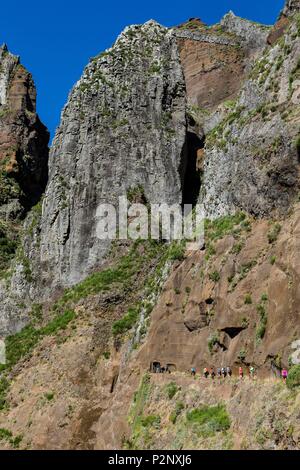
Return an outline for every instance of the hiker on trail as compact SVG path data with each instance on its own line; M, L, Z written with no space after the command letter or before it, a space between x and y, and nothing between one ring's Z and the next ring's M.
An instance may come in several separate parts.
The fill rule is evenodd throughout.
M221 372L221 368L217 368L217 376L220 377L221 377L222 373Z
M271 370L275 376L275 377L280 378L282 376L282 372L281 370L275 362L276 361L271 361Z
M240 379L243 379L243 371L242 367L239 367L239 375Z
M222 375L225 379L227 374L225 367L222 367L221 371L222 373Z
M196 375L196 370L193 366L191 369L191 375L194 376Z
M210 374L213 381L215 378L215 373L214 368L212 368L210 370Z
M255 370L253 366L250 366L249 370L250 378L254 378L255 374Z
M230 378L232 375L232 371L230 367L228 365L227 370L227 374Z
M284 382L285 384L288 376L288 372L287 369L284 368L282 371L282 372L281 374Z
M203 373L204 377L207 379L209 375L209 372L207 368L205 366Z

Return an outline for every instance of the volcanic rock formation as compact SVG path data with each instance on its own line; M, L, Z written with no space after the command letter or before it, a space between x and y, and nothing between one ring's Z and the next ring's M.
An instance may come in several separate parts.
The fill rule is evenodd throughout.
M47 133L35 114L35 93L30 76L4 46L0 51L0 220L0 334L6 337L7 363L0 376L0 427L10 430L0 447L97 449L136 448L239 448L299 449L299 391L291 393L271 375L293 364L300 338L299 257L300 223L299 208L300 42L299 1L289 0L274 27L258 25L229 13L217 25L209 27L196 17L170 30L152 21L125 29L112 47L90 61L70 94L50 154L48 183L43 201L41 197L47 178ZM97 206L102 202L114 203L123 195L140 202L203 203L206 211L205 244L196 251L185 249L184 244L130 240L113 243L97 239ZM191 368L231 366L235 374L241 364L244 368L254 364L259 380L256 388L250 381L202 386L185 374ZM207 429L191 427L191 409L204 405L222 419L217 427ZM169 365L172 375L149 377L154 364ZM20 219L26 215L19 242Z

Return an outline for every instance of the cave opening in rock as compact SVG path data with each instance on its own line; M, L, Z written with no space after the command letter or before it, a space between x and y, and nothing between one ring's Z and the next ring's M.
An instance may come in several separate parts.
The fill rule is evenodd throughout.
M155 362L151 362L150 367L150 372L156 373L157 371L161 369L161 363L157 361L153 361Z
M227 327L221 330L221 331L225 332L231 339L235 338L238 335L244 330L245 330L245 327Z
M181 170L182 180L182 205L190 204L194 207L197 203L200 191L204 154L205 137L201 138L194 132L188 131L186 136L186 140L182 158L182 166Z
M176 372L177 368L175 364L171 363L167 363L166 366L166 370L170 372L168 373L175 372Z

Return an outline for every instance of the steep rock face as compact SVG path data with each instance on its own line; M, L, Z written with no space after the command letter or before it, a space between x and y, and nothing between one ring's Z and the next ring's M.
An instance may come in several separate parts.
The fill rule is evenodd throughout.
M299 0L291 0L287 1L277 21L271 31L268 37L268 43L273 44L281 37L290 25L290 19L294 17L298 13L299 15L300 5Z
M291 205L298 188L299 145L296 141L299 128L299 29L296 18L290 15L290 31L258 60L237 101L222 106L204 118L202 132L206 133L206 148L199 153L199 161L205 159L204 182L201 198L211 219L243 208L255 215L271 217L273 208L290 211L280 223L238 215L207 223L206 244L201 251L188 252L176 262L160 296L154 292L146 320L142 302L148 272L154 270L151 263L139 271L137 260L105 275L100 271L75 288L67 291L45 315L25 331L25 345L9 376L11 387L4 398L13 406L0 415L0 425L23 437L23 448L120 448L126 443L157 447L230 446L224 434L217 440L200 441L184 430L177 435L168 413L173 411L161 396L167 392L159 387L160 377L152 379L154 394L136 416L160 414L163 432L150 431L143 442L143 434L135 435L129 421L141 379L155 360L178 369L174 379L182 389L181 398L188 411L205 403L215 405L225 401L233 424L231 429L234 448L299 448L299 426L295 418L299 412L299 399L281 387L280 396L265 405L267 397L274 397L280 388L270 378L272 371L290 363L294 340L299 340L299 237L300 223L299 204ZM95 237L96 207L100 201L110 202L131 188L141 185L149 201L180 201L182 196L182 158L186 158L185 92L174 34L152 22L143 26L126 29L113 48L91 62L73 91L64 112L52 153L51 172L41 225L25 248L27 253L36 252L34 275L39 275L45 286L72 284L100 265L108 246ZM247 367L251 364L257 367L259 381L254 385L246 380L240 387L234 378L217 388L206 384L202 389L183 373L192 367L231 365L236 375L238 366ZM12 280L10 296L19 296L30 286L24 274L24 264L20 263ZM225 22L247 38L249 28L230 14ZM10 328L20 328L19 311L13 308L5 319ZM116 320L124 319L125 331L116 336L112 334ZM229 36L218 40L222 46L237 39ZM211 101L212 110L226 96L220 95L215 102ZM152 260L140 246L142 261ZM294 404L282 417L288 399ZM181 39L194 40L195 31ZM128 312L128 308L137 302L138 310ZM169 377L162 376L161 384L164 388ZM1 447L11 447L10 443L1 442ZM54 312L64 315L53 320ZM24 282L21 290L18 278Z
M196 112L198 107L200 111L213 109L223 101L233 98L239 91L251 58L265 47L269 29L263 25L259 25L235 16L231 11L221 20L220 24L209 27L197 19L192 19L175 29L180 51L180 55L185 77L189 104L193 106Z
M288 357L292 352L291 345L294 339L300 338L300 299L297 287L299 280L299 247L300 213L298 204L292 216L285 220L284 228L275 243L269 243L269 234L274 228L266 221L254 222L251 230L243 232L244 221L229 235L210 246L210 252L216 253L209 257L208 250L195 253L188 253L187 259L176 269L167 282L159 302L152 315L152 324L147 341L140 351L139 357L145 369L153 362L158 361L163 364L172 363L180 370L184 371L187 363L213 367L217 364L230 364L236 371L240 362L239 353L244 350L243 361L247 364L252 364L259 368L261 377L270 370L270 361L279 353L284 364L288 364ZM265 331L259 331L262 311L266 321Z
M291 18L291 24L285 35L257 61L234 106L227 114L224 119L208 133L206 142L204 172L205 176L200 199L204 204L208 217L217 217L241 208L257 216L268 216L272 210L285 211L297 193L299 185L298 175L299 167L299 150L297 146L297 138L299 131L299 67L300 45L297 19Z
M32 206L38 203L47 183L48 167L48 149L49 133L36 114L36 91L31 75L20 63L19 58L10 53L5 45L0 48L0 241L0 336L20 329L28 319L24 309L26 302L30 303L31 279L30 269L21 244L25 241L20 239L24 234L22 230L22 221Z
M274 227L266 221L243 221L232 226L226 236L215 240L215 235L207 229L207 251L187 253L184 262L176 264L152 313L149 331L140 349L131 354L130 358L123 366L109 406L103 411L96 427L96 448L113 448L121 446L130 436L129 415L135 401L129 389L136 391L144 373L149 370L153 363L158 362L163 366L169 365L183 375L195 366L199 375L204 367L222 367L231 366L234 376L238 376L238 369L241 365L246 373L250 364L256 367L259 384L268 387L275 372L280 373L280 366L288 367L291 356L295 351L293 343L300 338L300 300L297 286L299 282L299 248L300 208L298 203L291 216L285 220L278 238L270 242ZM252 430L248 436L250 447L259 448ZM226 384L219 387L222 398L226 400ZM277 442L278 448L287 444L283 435ZM151 414L156 414L157 409L153 408ZM298 441L298 430L294 437ZM293 448L298 445L290 441ZM158 448L164 448L162 442Z
M32 77L20 63L19 58L9 53L5 45L0 48L0 185L1 189L0 202L0 217L8 218L23 216L30 207L37 203L46 186L47 180L48 142L49 138L48 132L41 122L36 114L36 93Z
M62 114L61 124L56 134L50 156L50 177L45 199L41 229L41 265L45 283L68 285L79 281L93 268L100 263L109 243L96 238L96 209L100 202L115 203L118 196L125 195L128 189L141 186L148 201L157 202L180 203L182 183L181 169L186 127L185 108L185 86L175 38L172 32L151 21L144 25L127 28L120 36L113 47L91 61L73 90Z
M253 52L257 52L262 51L265 46L270 27L265 25L257 24L237 16L231 11L222 18L220 24L224 31L236 35L240 39L242 47L252 51Z

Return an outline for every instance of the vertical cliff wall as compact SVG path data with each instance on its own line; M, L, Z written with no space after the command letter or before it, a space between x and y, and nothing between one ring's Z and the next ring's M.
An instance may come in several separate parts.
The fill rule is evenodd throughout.
M285 34L277 39L271 48L267 48L264 54L258 58L237 99L220 119L207 129L204 170L205 177L200 200L204 203L208 217L217 217L234 211L241 208L257 216L269 216L273 210L283 213L296 198L299 187L299 150L298 146L299 126L299 70L300 48L298 15L290 17Z
M51 150L50 177L45 200L28 214L22 234L23 242L9 274L0 283L0 335L14 332L27 323L28 327L7 340L9 363L2 377L0 403L6 408L0 415L0 426L12 432L11 440L1 442L0 447L9 448L22 436L21 448L64 449L185 447L293 449L299 447L299 425L296 421L300 400L271 376L293 363L300 339L300 283L299 117L299 2L289 1L274 29L260 26L228 13L218 26L210 28L193 19L180 28L168 30L152 21L125 29L113 47L91 61L71 93ZM206 221L206 243L201 250L191 252L174 245L143 243L117 245L105 260L109 246L96 238L96 210L99 202L115 202L119 195L144 193L149 202L183 202L194 196L202 183L199 200L205 204L207 216L214 220ZM227 406L229 434L210 435L205 442L192 432L186 414L202 404ZM191 368L231 366L236 377L239 368L252 365L257 369L257 381L237 385L235 377L222 384L201 387L184 374ZM174 373L153 375L152 380L146 373L154 362L169 366ZM166 396L169 380L177 382L176 404ZM6 106L9 79L1 80L1 102ZM84 278L82 282L61 294L53 288L73 284ZM17 107L24 101L17 86L13 94ZM15 58L8 59L5 70L15 67ZM294 406L284 413L286 401L292 400ZM266 406L266 397L281 393ZM33 302L43 302L43 295L48 301L31 309ZM195 167L200 169L201 181L195 177ZM31 91L28 96L29 105L35 100ZM251 393L252 405L246 408Z
M30 208L37 203L46 186L48 171L48 146L49 136L48 132L39 119L36 113L36 92L32 78L25 68L20 64L18 57L11 54L5 45L0 48L0 190L0 217L9 219L23 217Z
M96 237L96 209L100 202L114 203L119 195L125 195L130 188L142 187L148 202L181 203L181 171L186 132L185 110L186 104L185 85L174 33L150 20L146 25L127 28L120 36L113 47L91 60L81 78L72 91L62 114L61 123L54 140L50 155L50 178L44 202L41 237L41 268L45 284L68 285L76 283L100 263L109 245Z
M49 133L36 114L36 90L30 73L22 66L18 57L10 53L4 44L0 49L0 336L21 327L28 320L24 310L26 302L30 302L31 276L28 261L25 256L23 247L24 239L23 220L30 209L39 202L47 184L48 170L48 149Z
M207 112L216 108L222 101L232 99L239 92L252 58L258 53L264 49L270 28L262 25L256 24L236 16L230 11L217 25L207 26L197 18L193 18L174 29L177 39L187 88L188 102L195 110Z

